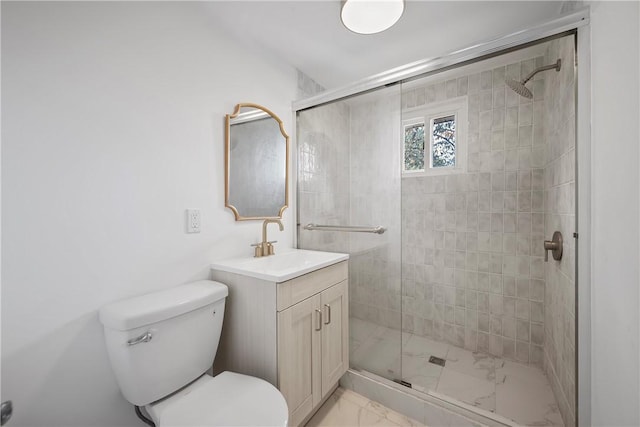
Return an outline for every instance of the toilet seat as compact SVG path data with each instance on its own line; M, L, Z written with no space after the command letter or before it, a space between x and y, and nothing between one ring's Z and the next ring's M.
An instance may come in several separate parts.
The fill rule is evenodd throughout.
M226 371L215 377L204 375L180 391L154 404L147 405L145 409L158 427L186 426L275 426L286 427L288 419L288 409L283 396L273 385L261 379Z

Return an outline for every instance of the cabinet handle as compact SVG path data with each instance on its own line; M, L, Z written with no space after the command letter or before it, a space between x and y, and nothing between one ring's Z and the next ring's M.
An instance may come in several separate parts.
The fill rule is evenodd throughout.
M330 324L331 322L331 307L329 304L325 304L324 306L327 310L327 312L326 321L323 323L326 324Z
M316 331L320 331L322 328L322 311L317 309L315 311L317 314L317 326L315 329Z

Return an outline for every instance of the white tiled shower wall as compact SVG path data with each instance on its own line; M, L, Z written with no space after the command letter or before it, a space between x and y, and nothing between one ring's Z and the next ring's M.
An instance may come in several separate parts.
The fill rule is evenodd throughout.
M401 297L400 286L401 246L400 235L401 231L400 214L401 193L400 189L401 145L392 143L400 136L401 112L401 95L399 85L361 96L350 104L351 120L351 163L352 173L350 187L351 225L382 226L386 228L385 234L355 233L350 235L351 262L350 267L350 305L351 315L380 325L399 330L401 326Z
M302 227L308 223L327 224L340 224L349 218L348 187L344 183L349 181L349 112L347 104L336 102L299 114L297 118L297 172L298 247L333 252L348 252L348 237L342 233L316 233L305 231ZM304 73L298 70L298 99L304 99L322 92L325 89Z
M575 359L576 355L575 348L575 240L572 235L575 230L575 86L575 50L573 36L551 41L545 55L545 63L554 63L559 57L562 61L562 67L559 73L551 72L547 74L545 95L547 104L546 115L547 153L547 164L545 170L545 236L549 240L555 230L562 232L564 243L563 259L556 261L549 254L549 262L545 264L546 272L545 313L545 338L544 342L545 358L544 367L555 394L566 426L575 426Z
M544 268L543 261L545 136L544 132L545 86L544 75L538 74L529 85L534 93L533 101L522 97L504 86L505 77L518 80L543 63L543 57L538 57L414 89L404 95L407 110L459 96L468 96L468 172L443 176L405 177L402 182L403 306L403 331L436 338L475 351L484 351L494 355L542 366L544 335Z
M349 110L346 104L338 102L314 108L312 111L299 114L297 120L298 136L297 140L298 148L298 223L298 244L300 248L339 252L348 252L349 246L348 234L331 232L305 231L302 227L308 223L323 224L346 224L349 219L349 186L350 176L349 153Z
M351 315L399 330L401 321L400 270L400 145L388 144L399 134L400 118L400 91L398 87L383 89L349 102L337 102L301 112L298 116L298 174L299 248L350 253L350 307ZM338 225L371 226L382 225L387 231L383 234L312 231L302 229L307 223Z

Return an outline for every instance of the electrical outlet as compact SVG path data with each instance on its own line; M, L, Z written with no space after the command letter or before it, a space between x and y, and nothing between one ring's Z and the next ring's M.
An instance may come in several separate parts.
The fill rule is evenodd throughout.
M200 233L201 229L201 217L199 209L187 209L186 214L187 212L187 233Z

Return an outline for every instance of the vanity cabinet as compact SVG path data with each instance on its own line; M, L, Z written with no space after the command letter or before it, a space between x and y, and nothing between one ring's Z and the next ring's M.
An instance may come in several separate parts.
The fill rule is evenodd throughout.
M285 397L289 410L289 425L296 426L307 420L337 385L339 380L348 368L348 269L346 261L334 264L283 282L271 282L234 273L213 270L213 279L226 284L229 288L222 336L214 368L214 373L229 370L263 378L278 387Z
M279 387L286 399L290 410L291 424L296 425L310 413L335 386L348 367L348 325L347 290L346 281L341 282L278 313L278 367Z

